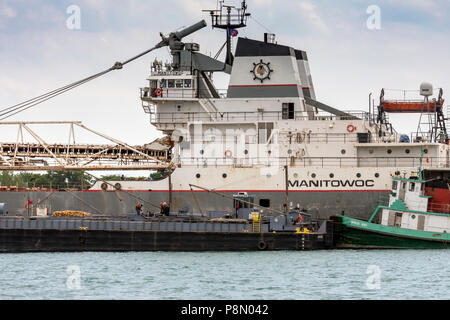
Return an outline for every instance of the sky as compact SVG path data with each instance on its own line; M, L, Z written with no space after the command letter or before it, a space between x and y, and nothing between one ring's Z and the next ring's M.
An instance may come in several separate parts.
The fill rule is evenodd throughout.
M381 88L416 90L423 81L431 82L435 87L450 91L450 40L450 0L340 0L248 0L248 10L252 15L248 22L248 27L240 32L240 36L262 40L264 31L276 34L278 44L288 45L307 52L316 92L317 100L343 110L368 110L369 92L378 101ZM165 34L205 19L209 26L185 39L200 44L201 52L214 55L224 42L224 32L211 28L210 16L202 9L216 9L217 0L70 0L0 0L0 110L108 68L118 61L123 61L153 46L160 41L159 32ZM139 88L146 86L151 63L154 59L169 60L168 48L162 48L128 65L122 70L113 72L43 104L12 117L7 121L25 121L72 120L81 121L87 126L132 145L138 145L150 142L163 135L150 125L149 116L144 113L139 97ZM59 127L41 127L39 132L50 142L67 142L69 129ZM416 129L416 118L396 115L390 117L399 132L410 133ZM67 21L73 17L69 8L74 5L80 9L80 29L68 28ZM11 127L0 126L1 142L15 141L17 131ZM372 6L379 8L379 28L367 27L373 15ZM80 134L78 142L104 143L104 139ZM217 75L215 79L217 88L227 88L228 77ZM230 0L229 3L240 6L240 1ZM397 97L402 92L392 92L392 97Z

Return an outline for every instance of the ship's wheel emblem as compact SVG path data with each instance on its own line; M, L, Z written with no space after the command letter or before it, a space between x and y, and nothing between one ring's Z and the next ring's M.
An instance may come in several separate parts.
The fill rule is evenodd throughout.
M260 80L262 84L263 83L265 79L270 80L270 76L273 71L275 71L270 68L270 62L264 63L261 59L259 63L253 63L254 67L253 68L250 72L254 74L254 80Z

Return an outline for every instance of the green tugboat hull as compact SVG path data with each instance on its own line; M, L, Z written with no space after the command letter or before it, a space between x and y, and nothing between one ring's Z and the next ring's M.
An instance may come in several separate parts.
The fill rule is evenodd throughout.
M371 223L364 221L343 216L334 216L337 239L336 244L337 248L370 249L446 249L450 248L450 235L447 233L438 233L400 228Z

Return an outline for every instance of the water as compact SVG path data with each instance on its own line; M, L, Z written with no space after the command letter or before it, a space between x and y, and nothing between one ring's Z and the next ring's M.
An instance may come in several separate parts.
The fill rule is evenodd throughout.
M347 250L343 251L284 252L218 253L214 252L200 253L74 253L0 254L0 300L29 299L33 300L112 299L128 300L159 299L201 300L208 299L228 300L255 299L285 300L334 299L450 299L450 250L402 250L386 251Z

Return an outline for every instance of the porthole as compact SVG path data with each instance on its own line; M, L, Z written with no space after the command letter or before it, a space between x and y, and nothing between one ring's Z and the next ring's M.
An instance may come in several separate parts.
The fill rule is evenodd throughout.
M369 154L373 154L374 152L374 150L373 149L369 149Z
M330 173L329 177L332 178L334 178L334 174L332 173Z
M391 148L390 150L389 148L387 151L388 154L391 154L392 152Z
M341 152L341 154L344 154L342 155L346 154L346 150L344 149L342 149Z
M200 150L200 154L203 155L204 154L204 150Z
M248 150L244 150L244 154L247 155L248 155L249 151L248 153Z
M414 215L412 215L411 218L414 219L417 217Z
M380 174L379 173L375 173L375 177L378 178L379 178Z
M356 178L361 178L362 175L359 173L358 172L356 176L358 177Z
M222 176L225 180L227 178L227 174L224 173Z
M293 177L294 175L294 179L295 177L297 179L299 175L296 173L294 173Z
M406 154L409 154L410 152L409 148L408 150L407 148L405 151Z
M287 152L289 155L292 154L292 150L290 148Z
M311 176L312 178L316 178L316 174L314 173L312 173Z
M426 155L428 153L428 149L424 149L425 150L423 151Z
M196 178L198 179L202 176L199 174L200 173L196 174Z

